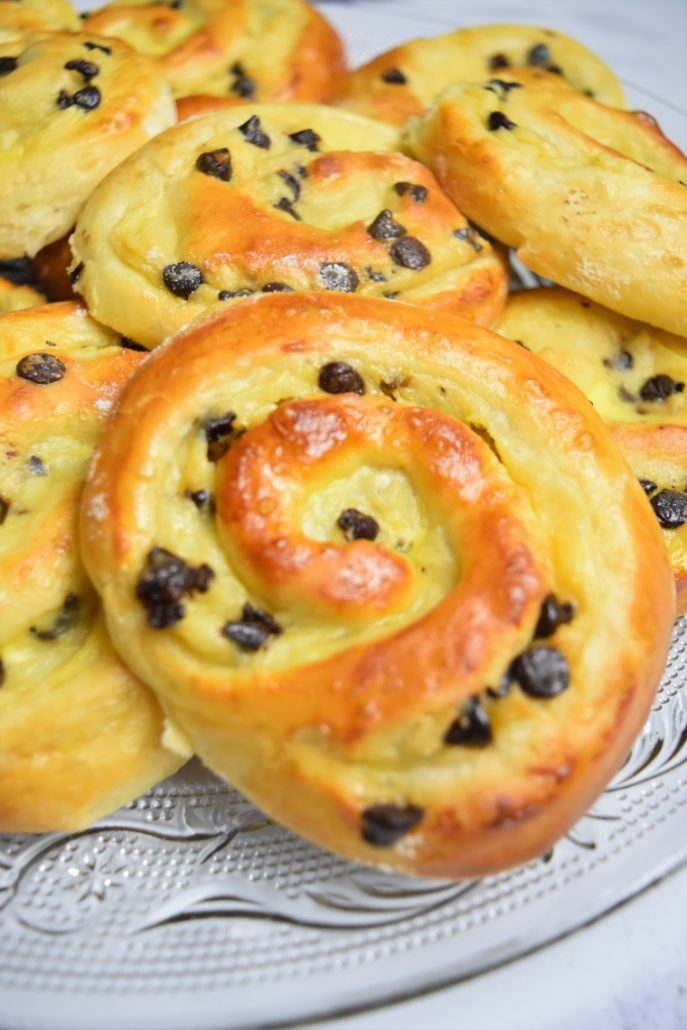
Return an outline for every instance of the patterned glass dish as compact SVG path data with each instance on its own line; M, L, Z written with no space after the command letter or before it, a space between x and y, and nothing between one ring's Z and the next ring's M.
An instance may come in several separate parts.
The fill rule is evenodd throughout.
M272 823L243 798L195 762L142 798L82 834L0 835L0 1026L15 1030L115 1030L129 1024L140 1030L213 1030L230 1026L269 1026L328 1016L387 1003L469 977L543 945L597 917L687 860L687 618L677 622L668 667L649 718L620 773L590 811L548 855L510 872L461 883L417 881L370 870L329 855ZM451 28L451 17L428 24L409 8L402 14L357 6L352 10L336 7L336 20L348 37L353 59L359 61L401 39ZM673 120L681 115L653 97L641 105ZM521 285L534 285L533 277L520 269Z

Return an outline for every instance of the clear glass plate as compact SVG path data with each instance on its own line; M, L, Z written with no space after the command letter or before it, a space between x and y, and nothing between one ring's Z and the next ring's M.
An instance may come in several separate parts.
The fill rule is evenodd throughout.
M465 978L531 951L604 913L687 859L687 620L677 622L668 667L647 724L618 776L590 811L547 857L506 873L463 883L421 882L365 869L323 852L276 825L195 762L145 796L85 833L0 837L0 1025L15 1030L120 1030L126 1024L141 1030L211 1030L228 1027L281 1025L387 1003ZM444 22L384 6L327 7L345 32L356 61L412 35L438 33L453 20L439 2ZM661 117L684 124L684 114L645 93L644 105ZM505 19L481 6L482 21Z

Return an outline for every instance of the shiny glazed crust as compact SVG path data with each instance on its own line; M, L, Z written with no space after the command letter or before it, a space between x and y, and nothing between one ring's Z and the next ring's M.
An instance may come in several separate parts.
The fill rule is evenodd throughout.
M687 340L622 316L562 289L537 289L512 295L497 331L523 344L560 370L583 391L610 428L637 478L656 485L650 496L664 490L687 492ZM663 535L677 582L677 614L685 614L687 601L687 522L674 528L663 527Z
M122 348L117 337L95 324L77 304L56 304L0 317L0 510L3 544L0 566L0 831L35 832L82 829L140 794L180 765L179 757L162 746L163 717L153 696L122 664L109 641L98 600L86 576L76 546L76 516L88 458L119 388L141 360L141 354ZM25 373L44 380L59 373L62 364L63 378L40 382L22 377ZM29 354L49 356L39 365L25 361Z
M593 53L574 39L550 29L527 25L496 24L462 29L434 38L414 40L380 55L346 76L334 96L333 102L355 112L400 126L410 117L421 115L447 87L460 82L478 82L492 76L499 77L510 68L533 66L556 69L552 74L561 74L573 88L614 106L624 106L622 87L613 72Z
M154 60L179 97L195 94L236 97L259 102L294 102L326 100L346 70L343 41L322 14L302 0L187 0L176 8L168 4L137 0L111 3L84 20L85 30L122 39Z
M151 348L218 302L233 303L250 293L280 290L336 290L389 298L447 310L491 326L500 315L506 302L508 275L504 252L473 231L424 166L393 151L397 134L386 125L316 105L253 105L223 111L184 123L158 136L109 176L86 202L71 240L74 268L83 266L76 288L84 296L94 317ZM176 272L196 278L167 281Z
M81 24L81 19L71 3L66 0L15 0L0 5L0 43L17 40L30 33L45 31L77 31Z
M463 320L405 305L347 296L283 295L251 300L206 317L154 352L128 384L92 465L82 504L81 539L87 567L102 597L114 643L156 692L204 760L275 818L333 851L373 864L428 876L468 877L517 864L543 851L579 817L617 769L647 714L666 656L673 612L672 576L655 518L602 422L574 386L530 353ZM571 685L555 697L535 698L512 682L514 657L568 665ZM548 594L575 608L572 620L533 639ZM510 669L504 697L489 695Z
M34 253L71 230L83 201L108 171L153 135L175 122L176 114L169 88L152 63L120 42L83 34L54 32L23 37L20 46L16 42L0 43L0 57L17 58L18 67L0 78L0 187L3 209L0 225L0 258L11 258ZM65 68L68 63L77 61L82 70Z
M424 118L409 123L406 141L412 152L432 168L445 189L464 213L501 241L513 247L530 269L618 312L687 337L687 187L687 158L662 135L657 124L649 115L615 110L569 89L558 77L541 72L524 70L500 75L505 87L488 83L455 86L445 92Z

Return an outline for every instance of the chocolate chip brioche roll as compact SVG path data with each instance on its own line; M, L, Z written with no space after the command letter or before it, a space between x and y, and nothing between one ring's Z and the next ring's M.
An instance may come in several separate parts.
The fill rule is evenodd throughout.
M126 161L99 186L84 207L71 242L77 291L83 295L94 317L151 348L217 303L225 304L263 293L319 290L363 294L443 309L491 326L506 305L508 277L504 253L471 227L421 164L393 151L397 134L388 127L357 116L311 105L267 105L230 110L187 122L161 135Z
M473 876L519 863L543 851L581 815L621 763L649 708L666 655L673 614L673 580L656 520L603 423L572 383L530 353L462 319L372 299L316 295L272 296L215 312L156 350L129 383L96 454L83 499L81 533L84 556L104 603L112 638L189 737L204 760L274 817L321 845L364 862L427 876Z
M81 20L76 10L68 0L8 0L0 4L0 43L18 40L29 33L45 31L76 31L80 28ZM2 74L2 66L0 62L0 74Z
M606 422L648 495L662 529L676 579L678 614L687 611L687 403L684 390L687 382L687 340L629 319L562 289L535 289L512 295L497 331L533 351L560 370L582 390Z
M121 42L83 34L55 32L22 37L21 41L0 43L0 191L3 207L0 222L0 259L35 254L40 248L70 232L82 203L105 174L145 141L176 121L175 110L169 88L152 63Z
M0 831L37 832L81 829L133 798L179 766L179 756L162 745L165 721L153 696L123 665L110 643L98 598L89 582L79 556L76 528L78 506L88 459L119 389L143 356L123 346L117 336L99 326L77 304L56 304L0 317Z
M548 28L514 24L492 24L483 26L464 28L434 38L413 40L378 56L346 76L335 94L333 102L357 113L401 127L409 117L422 115L443 90L456 83L480 81L491 76L499 76L505 70L522 67L537 68L564 79L573 89L613 106L624 106L622 87L611 69L589 49L572 38Z
M345 71L345 56L342 39L322 14L303 0L186 0L182 3L151 3L146 0L117 0L87 17L84 22L85 30L122 39L154 60L179 97L197 94L233 98L238 101L281 102L323 101L327 99Z
M687 337L687 158L663 136L650 115L616 110L570 89L560 78L536 71L505 72L482 84L462 84L446 91L424 118L409 123L406 142L413 153L432 168L446 191L465 214L498 239L516 249L519 256L531 270L623 315Z

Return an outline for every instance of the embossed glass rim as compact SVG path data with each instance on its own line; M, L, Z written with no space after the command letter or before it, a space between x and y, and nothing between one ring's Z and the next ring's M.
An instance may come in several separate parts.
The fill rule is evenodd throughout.
M687 861L685 825L687 746L687 619L677 622L671 657L654 709L627 762L605 794L557 847L549 863L538 861L477 883L421 885L338 861L298 841L287 831L261 824L259 815L228 788L198 783L198 771L192 767L84 834L43 837L44 854L66 855L78 885L85 876L94 905L106 906L114 896L116 905L99 926L55 932L17 921L12 879L17 866L9 838L0 838L0 1026L5 1030L116 1030L127 1024L139 1030L223 1030L227 1027L281 1026L378 1007L455 983L534 951L597 918ZM164 836L165 805L179 805L182 820L188 818L180 797L221 807L267 834L253 850L256 861L276 843L325 872L317 885L329 889L318 902L323 914L308 953L299 940L284 959L286 941L279 931L302 914L306 895L297 895L291 908L275 893L273 911L257 911L254 898L236 896L254 882L248 875L217 877L217 891L205 881L198 899L165 920L152 913L134 932L117 933L117 875L134 872L130 856L123 870L108 866L120 838L154 838L161 853L168 847L170 860L187 852L198 836ZM230 955L230 935L211 944L212 930L253 924L261 929L247 938L248 961L255 964L256 976L238 985L231 970L216 964L218 951ZM326 924L348 903L361 919L363 904L389 906L395 888L400 898L416 899L402 911L386 908L368 926ZM40 856L20 868L24 884L35 872L37 893L75 913L70 894L47 882L58 858L42 872ZM356 4L354 30L347 34L354 59L363 60L379 41L355 42L368 11ZM101 870L87 843L100 835L111 846ZM221 851L226 833L207 833L207 848ZM27 955L21 979L13 979L12 967L22 962ZM650 109L658 99L637 87ZM374 17L393 20L397 14L376 9ZM213 976L193 969L215 962ZM410 11L405 10L402 22L412 37ZM165 956L181 948L183 954L176 964ZM104 964L111 968L98 980L93 972ZM59 971L71 962L78 966L70 974ZM18 843L20 857L32 847ZM433 19L432 32L441 30L438 17ZM537 284L525 274L525 286ZM319 968L326 959L333 968Z

